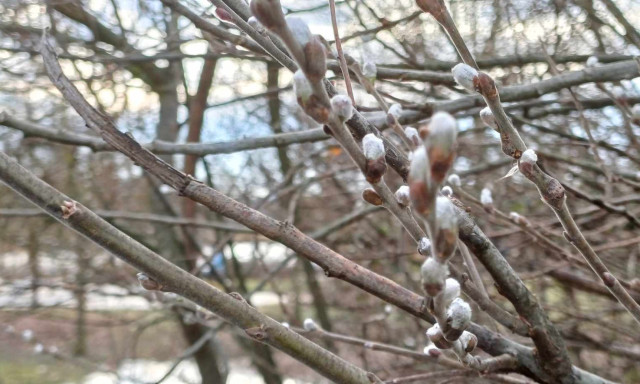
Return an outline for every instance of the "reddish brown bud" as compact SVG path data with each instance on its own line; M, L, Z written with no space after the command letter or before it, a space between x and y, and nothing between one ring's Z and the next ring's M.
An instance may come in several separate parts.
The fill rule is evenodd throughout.
M548 204L554 208L560 210L565 200L565 192L564 188L558 180L549 176L545 174L546 183L546 187L543 191L543 196L545 200Z
M442 196L438 196L436 202L436 227L434 237L436 255L441 262L446 263L447 260L452 257L456 249L458 234L459 233L456 210L453 204L449 198Z
M474 89L488 99L492 100L499 99L498 91L494 80L487 74L483 72L479 72L477 76L474 79Z
M521 156L518 164L520 172L528 178L532 179L534 175L534 168L536 164L538 159L537 155L533 149L527 149Z
M418 212L426 216L432 211L435 198L435 193L434 189L422 181L409 181L410 193L413 208Z
M383 205L383 201L376 191L370 188L366 188L362 193L362 198L369 203L375 206L379 206Z
M314 35L304 47L303 49L306 61L304 71L309 81L313 83L316 83L320 81L324 78L327 68L326 59L326 53L325 48L318 36Z
M609 272L605 272L602 277L602 279L605 285L610 288L614 286L616 280L614 276L610 273Z
M367 160L365 167L365 176L367 181L372 184L378 183L386 172L387 166L384 156L375 160Z
M471 353L476 348L477 344L478 341L476 336L470 332L464 331L460 337L459 339L465 352L467 353Z
M442 331L437 323L427 330L426 334L431 342L439 349L448 349L454 345L446 339Z
M137 273L137 277L140 284L144 289L154 291L161 291L163 290L163 286L159 283L156 281L152 279L144 273Z
M510 212L509 217L512 221L518 225L522 226L527 227L531 225L529 221L524 217L516 212Z
M216 16L221 20L226 22L233 23L234 21L231 15L228 11L223 8L217 7L215 11Z
M435 345L431 343L431 344L424 348L423 353L432 357L438 357L443 354L442 353Z
M324 124L328 121L331 110L329 106L322 104L317 96L311 95L306 102L302 98L298 98L298 104L303 108L305 112L317 122L323 124Z
M437 191L437 185L431 181L431 169L425 147L421 145L412 155L411 166L408 178L408 183L410 190L410 194L412 205L415 210L423 215L427 215L432 211Z
M282 11L281 5L279 0L253 0L250 5L251 12L265 28L273 31L285 27L286 23L284 15Z
M418 129L419 137L423 140L424 140L428 137L429 133L429 129L428 125L424 125L426 126L422 126Z

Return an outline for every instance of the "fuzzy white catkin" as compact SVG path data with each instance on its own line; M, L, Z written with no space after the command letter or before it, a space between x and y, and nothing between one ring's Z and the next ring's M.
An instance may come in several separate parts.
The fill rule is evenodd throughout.
M433 257L429 257L421 266L421 274L423 283L429 284L444 283L448 275L449 271L447 265L443 263L441 263Z
M247 19L247 23L256 30L262 27L261 23L259 22L255 16L252 16Z
M377 67L375 63L371 61L365 61L362 67L362 75L367 78L371 79L375 79L377 75Z
M281 325L288 329L290 329L290 324L287 322L282 322Z
M426 355L431 355L432 351L439 351L439 350L434 344L430 342L423 350L423 353Z
M425 147L421 146L416 150L412 152L412 156L410 166L409 179L416 180L424 180L428 177L428 173L430 169L429 161L427 156Z
M632 116L635 118L640 118L640 104L635 104L632 108Z
M509 213L509 217L512 221L516 222L520 219L521 215L516 212L513 211Z
M452 189L450 186L446 186L441 189L441 193L443 196L450 197L453 193Z
M399 119L402 113L403 108L402 107L400 104L396 103L394 103L389 107L388 114L394 115L393 116L397 119Z
M487 188L483 188L481 191L480 200L483 205L489 205L493 204L492 194L491 190Z
M457 123L455 118L450 114L446 112L440 111L433 114L429 123L429 136L440 133L440 134L444 133L451 134L451 132L457 133Z
M431 242L429 238L427 237L422 237L419 242L418 247L418 252L423 255L428 255L431 249Z
M445 282L445 286L442 292L440 293L440 297L447 306L455 299L459 297L460 293L460 285L457 280L451 278L447 278Z
M412 127L406 127L404 130L405 135L406 135L410 142L412 142L415 146L419 145L421 141L419 134L416 128Z
M44 351L44 347L41 343L37 343L34 347L33 353L34 352L36 354L42 354Z
M437 322L431 326L425 333L429 338L430 339L433 337L437 336L441 332L439 324Z
M332 109L336 115L345 120L349 120L353 115L353 109L351 100L348 96L344 95L334 95L331 100L331 105Z
M591 56L587 59L586 64L586 66L589 67L594 67L599 65L599 61L597 57L595 56Z
M475 347L477 343L477 337L473 334L467 331L464 331L458 339L461 345L464 352L466 353L466 351L472 352ZM473 346L470 348L469 344L473 342Z
M455 187L460 187L461 185L461 180L458 174L451 174L448 178L447 180L449 184Z
M301 18L294 16L287 16L286 21L287 25L295 39L302 48L310 41L312 35L307 24Z
M293 76L293 84L294 90L296 97L301 99L305 101L313 94L313 90L310 83L304 74L301 70L297 70Z
M140 272L136 274L136 276L139 282L141 282L146 281L151 279L144 273Z
M470 91L475 91L474 83L473 79L478 75L478 71L474 68L464 63L460 63L452 68L452 73L454 78L456 82L464 88Z
M303 327L306 331L314 331L318 329L318 327L314 320L310 318L307 318L304 320Z
M498 125L494 116L493 113L489 107L486 107L481 110L479 114L484 124L494 129L494 130L498 130Z
M537 155L533 149L526 149L522 154L520 160L520 162L530 164L534 164L538 161Z
M439 228L449 229L457 226L457 216L455 208L453 204L449 198L444 196L438 196L436 200L436 218Z
M384 145L383 141L374 134L370 133L370 134L365 135L362 141L363 151L365 158L369 160L376 160L380 158L385 156L385 152Z
M447 318L450 319L450 324L452 328L457 329L466 329L470 322L472 313L471 308L464 300L460 298L455 298L451 303L447 311Z
M401 205L406 206L410 205L410 190L408 186L404 185L399 187L395 193L395 197L397 202Z
M428 142L430 148L435 147L447 150L449 150L454 146L457 136L457 123L455 118L448 113L444 112L438 112L433 115L429 124L429 131Z

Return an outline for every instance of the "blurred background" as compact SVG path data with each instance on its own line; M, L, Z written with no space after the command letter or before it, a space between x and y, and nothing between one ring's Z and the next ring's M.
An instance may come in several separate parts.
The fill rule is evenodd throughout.
M265 55L205 0L165 1L105 0L1 0L0 5L0 148L42 179L83 204L138 241L226 292L239 292L262 312L297 329L310 317L326 331L423 351L427 326L342 281L326 278L321 270L280 245L177 196L122 155L110 151L65 102L45 74L38 49L44 27L56 41L63 70L92 104L115 119L119 128L158 151L164 159L216 189L279 220L287 220L346 257L419 293L419 267L423 259L402 227L384 211L367 205L359 196L368 184L335 141L317 137L278 147L261 145L254 139L321 128L298 107L291 85L291 73ZM250 340L240 331L173 294L144 291L138 284L137 271L61 225L0 184L0 384L48 383L324 383L324 379L288 356ZM462 188L477 200L483 187L492 190L495 209L522 214L552 246L466 197L459 197L537 297L565 338L574 364L614 381L640 383L640 333L587 267L574 261L576 253L562 237L562 229L530 183L520 175L503 178L514 164L501 153L499 135L480 121L477 106L454 109L459 125L459 149L454 171L462 177ZM570 206L586 236L608 266L640 298L638 257L640 237L635 217L640 211L640 106L640 80L632 79L576 86L577 106L566 89L514 97L505 104L526 142L537 151L543 167L569 187ZM462 34L481 67L505 87L548 80L566 72L583 70L592 55L591 66L627 60L640 53L640 3L635 0L454 0L447 3ZM446 75L459 58L440 26L409 0L337 0L337 18L345 52L359 62L397 71L375 82L378 91L389 102L417 112L419 117L407 122L417 127L428 109L469 96L451 81L439 84L404 74L437 72ZM434 365L321 337L316 340L346 359L385 378L434 369ZM299 17L334 46L328 1L282 1L285 12ZM373 121L385 121L374 98L354 83L356 104ZM529 346L531 341L509 333L475 308L474 320ZM219 143L187 157L172 143ZM493 287L490 276L481 268L488 294L501 306L512 309ZM598 145L596 158L583 128L586 120ZM403 183L399 175L389 172L386 180L394 190ZM326 75L344 92L341 74L330 70ZM211 26L207 32L195 25L203 20Z

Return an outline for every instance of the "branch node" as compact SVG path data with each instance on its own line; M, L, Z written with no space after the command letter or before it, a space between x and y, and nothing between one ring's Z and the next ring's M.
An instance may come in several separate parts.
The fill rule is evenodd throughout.
M65 220L69 219L72 215L78 211L78 206L76 202L74 201L64 201L62 205L60 207L62 214L62 219L66 219Z
M248 303L246 300L240 293L236 292L230 292L229 295L230 296L236 300L248 305Z
M261 326L256 327L248 328L244 330L247 335L251 338L257 341L262 342L268 338L268 334L266 330L266 328L264 324L259 325Z

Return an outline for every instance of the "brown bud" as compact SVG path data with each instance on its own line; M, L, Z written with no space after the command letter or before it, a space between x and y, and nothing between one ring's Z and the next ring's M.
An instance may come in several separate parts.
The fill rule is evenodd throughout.
M610 273L609 272L605 272L602 277L602 279L605 285L610 288L614 286L616 280L614 276Z
M428 297L433 297L437 295L441 292L443 288L443 284L438 282L434 283L428 283L424 282L423 285L423 289Z
M435 348L432 346L425 348L425 354L427 354L432 357L438 357L443 354L442 353L439 349Z
M384 175L387 169L387 165L384 156L374 160L367 160L365 167L365 176L367 181L372 184L378 183Z
M492 100L499 99L499 94L494 80L487 74L483 72L479 72L477 76L474 79L474 87L476 90L478 92L488 99Z
M279 0L252 0L250 6L251 12L265 28L273 31L282 28L286 27L286 23L284 15L282 11L281 5Z
M419 127L418 132L421 139L424 140L428 137L429 133L429 129L428 125L423 126Z
M314 35L304 47L303 49L306 59L304 71L309 81L313 83L316 83L320 81L324 78L327 68L326 59L326 52L324 46L318 36Z
M140 284L144 289L152 291L161 291L163 290L163 286L161 284L154 280L144 273L137 273L137 277Z
M428 185L422 181L411 181L410 179L409 183L410 191L410 195L412 203L413 208L418 212L425 216L427 216L431 212L433 208L433 204L435 200L435 190Z
M442 349L449 349L454 345L446 339L443 334L438 324L434 324L431 328L428 329L426 333L429 339L437 348Z
M386 119L387 123L389 126L393 126L395 125L397 121L394 115L391 114L387 114Z
M426 142L429 161L431 168L431 178L438 184L442 183L455 158L457 131L457 122L451 115L445 112L437 112L431 118L429 125L429 133Z
M459 230L457 213L455 207L449 198L439 195L436 199L436 223L434 237L436 256L441 263L446 263L447 260L452 257L456 249Z
M534 173L536 164L538 159L537 155L533 149L527 149L521 156L519 160L518 165L520 172L530 180L535 176Z
M362 193L362 198L369 203L375 206L381 206L383 203L383 201L376 191L370 188L366 188Z
M461 329L456 329L449 326L445 326L445 330L443 330L444 336L445 339L450 341L452 342L459 339L459 338L462 334L465 331Z
M545 179L546 183L545 189L542 191L545 202L555 209L560 210L564 202L566 197L564 188L558 180L549 176L545 174Z
M477 337L473 334L469 332L465 331L460 337L459 339L465 352L467 353L471 353L476 347L478 342Z
M448 153L437 147L433 147L430 152L429 155L431 162L431 175L434 181L441 185L448 171L451 167L453 163L455 156L455 151L448 152Z
M231 15L227 10L223 8L218 7L215 9L215 13L218 18L223 21L231 23L234 21Z
M440 261L445 261L449 259L453 256L456 249L456 242L458 238L458 233L457 228L453 229L441 229L437 231L437 236L435 236L435 243L436 255Z
M330 107L323 104L317 96L311 95L305 102L303 98L298 98L298 102L305 112L317 122L323 124L327 122L331 111Z

